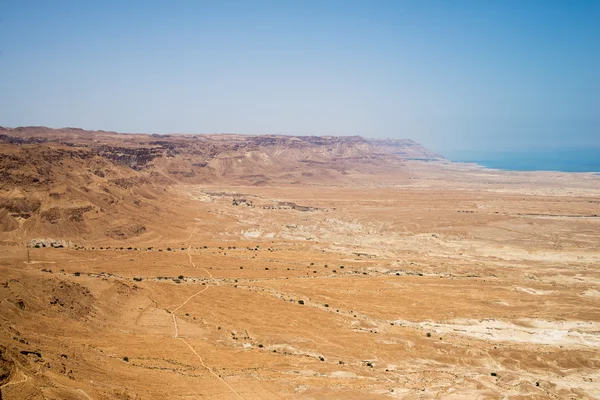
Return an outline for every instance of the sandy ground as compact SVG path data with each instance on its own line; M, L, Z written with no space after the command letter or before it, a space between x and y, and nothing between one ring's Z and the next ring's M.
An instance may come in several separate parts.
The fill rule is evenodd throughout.
M174 226L162 219L160 226L126 242L91 234L84 239L70 238L79 248L31 248L29 264L25 246L13 238L0 245L0 377L2 398L95 399L331 399L400 399L404 398L493 399L600 398L600 188L595 177L585 174L516 174L476 170L463 166L451 173L416 162L408 165L423 178L396 185L304 186L174 186L169 191L180 200L172 210Z

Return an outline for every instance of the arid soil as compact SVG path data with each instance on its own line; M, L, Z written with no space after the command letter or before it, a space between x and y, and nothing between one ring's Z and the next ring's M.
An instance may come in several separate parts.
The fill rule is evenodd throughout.
M190 140L209 140L214 152L199 162L184 144L178 154L161 153L144 165L138 137L122 139L108 133L111 148L131 146L139 154L123 163L92 146L93 133L7 132L2 147L0 206L0 399L431 399L591 399L600 398L600 178L592 174L500 172L446 161L407 149L379 153L376 145L356 139L334 145L313 139L292 152L287 138L273 145L249 138L241 144L225 136ZM225 166L223 148L214 141L224 142L231 157L244 156L243 169ZM167 173L185 165L194 176ZM34 137L57 139L40 143Z

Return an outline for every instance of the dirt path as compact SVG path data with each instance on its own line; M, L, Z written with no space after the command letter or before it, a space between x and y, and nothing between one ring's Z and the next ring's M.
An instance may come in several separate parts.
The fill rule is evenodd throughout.
M187 240L188 246L186 253L187 253L189 260L190 265L194 268L201 269L205 271L209 276L211 278L214 276L205 268L201 268L196 266L193 260L191 253L190 254L191 249L191 245L190 241L193 236L197 231L198 227L198 222L196 222L193 230ZM197 221L197 218L194 219Z
M210 287L208 285L201 290L190 296L182 303L180 305L170 312L171 313L174 330L174 338L181 340L199 360L201 365L205 369L222 383L238 398L243 400L244 399L236 390L217 374L208 366L204 362L202 358L194 348L183 338L179 337L179 333L176 315L175 313L195 297L206 291ZM187 254L189 258L189 262L192 267L197 268L190 253L191 249L191 240L193 236L197 231L198 227L198 222L196 222L193 230L187 240L188 245ZM205 268L199 268L204 270L208 274L210 278L213 278L212 274Z
M184 339L180 337L179 339L188 346L188 347L200 361L201 365L220 381L226 386L239 398L243 400L243 397L231 386L217 374L209 367L205 364L202 358L190 344Z
M92 400L92 398L82 389L78 389L78 392L82 393L87 399Z

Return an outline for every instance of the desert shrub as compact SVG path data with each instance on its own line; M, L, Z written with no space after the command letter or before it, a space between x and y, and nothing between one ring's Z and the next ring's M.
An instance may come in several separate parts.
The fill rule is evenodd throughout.
M299 300L298 303L298 304L303 305L305 304L303 300Z
M124 358L123 356L123 361L128 362L129 362L129 359L126 355Z
M181 280L185 278L184 277L183 275L179 275L178 278L179 279Z
M80 272L76 272L75 271L74 276L78 276L76 277L80 276Z

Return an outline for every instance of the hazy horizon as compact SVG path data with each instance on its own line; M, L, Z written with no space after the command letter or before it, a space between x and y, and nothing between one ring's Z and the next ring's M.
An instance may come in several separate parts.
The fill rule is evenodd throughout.
M222 133L311 135L358 135L375 138L410 138L442 154L460 151L523 150L557 151L561 149L600 148L600 2L522 1L370 1L240 2L228 1L182 2L143 1L116 2L38 1L0 2L0 122L2 126L28 126L71 127L132 133Z

